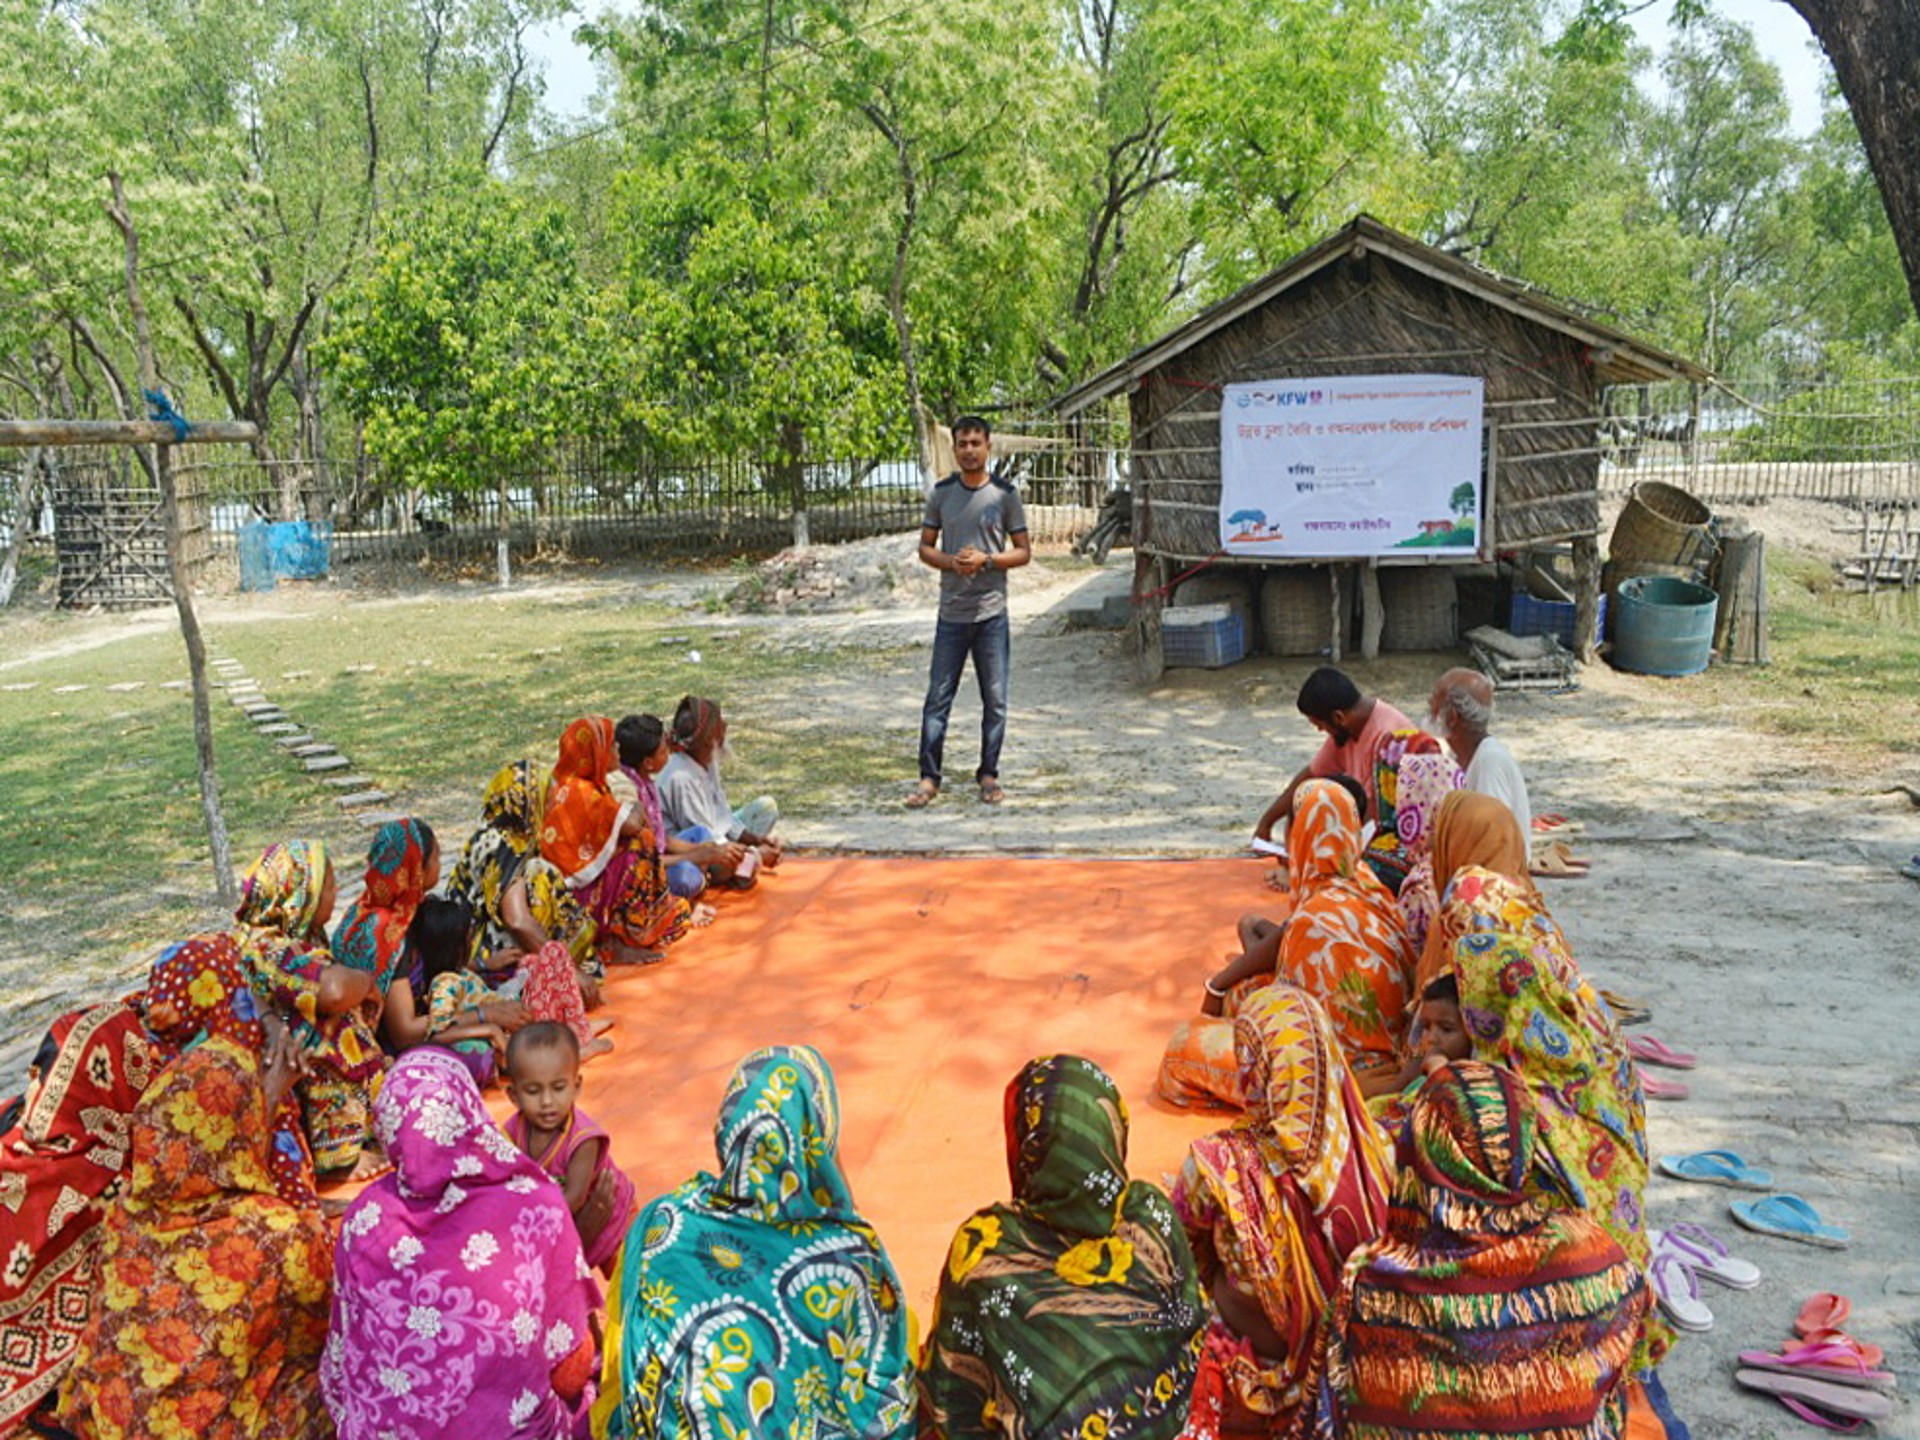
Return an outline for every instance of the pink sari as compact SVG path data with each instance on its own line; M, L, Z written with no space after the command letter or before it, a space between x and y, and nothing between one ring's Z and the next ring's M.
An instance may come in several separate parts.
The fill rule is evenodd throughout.
M365 1190L342 1221L336 1254L332 1319L320 1380L341 1440L424 1440L453 1434L533 1440L570 1436L584 1411L596 1357L587 1317L598 1299L563 1195L536 1163L518 1150L490 1117L469 1072L452 1053L426 1047L407 1052L395 1063L375 1104L375 1125L395 1171Z

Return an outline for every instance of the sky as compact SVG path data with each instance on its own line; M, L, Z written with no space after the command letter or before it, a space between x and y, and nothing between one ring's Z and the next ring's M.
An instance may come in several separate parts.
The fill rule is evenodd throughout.
M1714 0L1717 11L1752 28L1762 52L1781 70L1792 105L1794 129L1802 135L1811 134L1818 126L1827 66L1804 21L1782 0ZM580 18L576 16L549 23L535 34L533 48L545 63L548 106L563 121L574 121L586 116L599 79L588 52L571 39ZM1672 7L1671 0L1660 0L1632 20L1645 43L1657 50L1665 47ZM630 12L634 7L630 2L613 4L614 11ZM594 8L589 0L588 13L599 14L604 7Z

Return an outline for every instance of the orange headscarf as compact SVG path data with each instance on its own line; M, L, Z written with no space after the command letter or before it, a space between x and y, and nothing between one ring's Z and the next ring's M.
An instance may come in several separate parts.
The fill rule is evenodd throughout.
M589 716L572 722L564 732L546 798L541 836L541 854L561 871L576 889L596 878L612 856L626 809L609 791L605 777L619 765L612 720L602 716Z
M1349 1064L1358 1072L1393 1065L1407 1004L1410 961L1403 920L1392 894L1360 858L1358 806L1343 786L1327 780L1309 780L1297 790L1288 841L1291 883L1295 907L1284 932L1278 959L1278 976L1303 988L1324 1006Z
M1448 795L1437 810L1432 846L1434 887L1444 910L1449 885L1463 870L1478 869L1506 879L1511 886L1541 909L1546 908L1529 876L1528 847L1514 814L1499 798L1461 789ZM1438 922L1431 925L1418 965L1415 990L1416 997L1434 977L1447 967L1448 949L1457 935L1449 936Z

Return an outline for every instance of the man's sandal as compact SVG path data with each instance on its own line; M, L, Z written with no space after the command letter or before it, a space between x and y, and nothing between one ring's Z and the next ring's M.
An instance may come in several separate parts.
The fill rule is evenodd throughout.
M1004 801L1006 794L996 778L990 777L979 782L979 798L982 803L990 805L998 805Z
M922 780L904 802L906 807L912 809L923 809L932 804L939 794L939 787L926 780Z

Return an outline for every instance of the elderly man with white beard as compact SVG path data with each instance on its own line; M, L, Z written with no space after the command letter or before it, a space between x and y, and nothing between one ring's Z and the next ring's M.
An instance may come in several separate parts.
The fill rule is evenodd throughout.
M1427 730L1444 740L1465 773L1465 789L1500 799L1513 813L1526 837L1532 836L1532 816L1526 783L1520 767L1507 745L1489 733L1494 709L1494 687L1485 675L1467 668L1454 668L1440 676L1431 695Z

